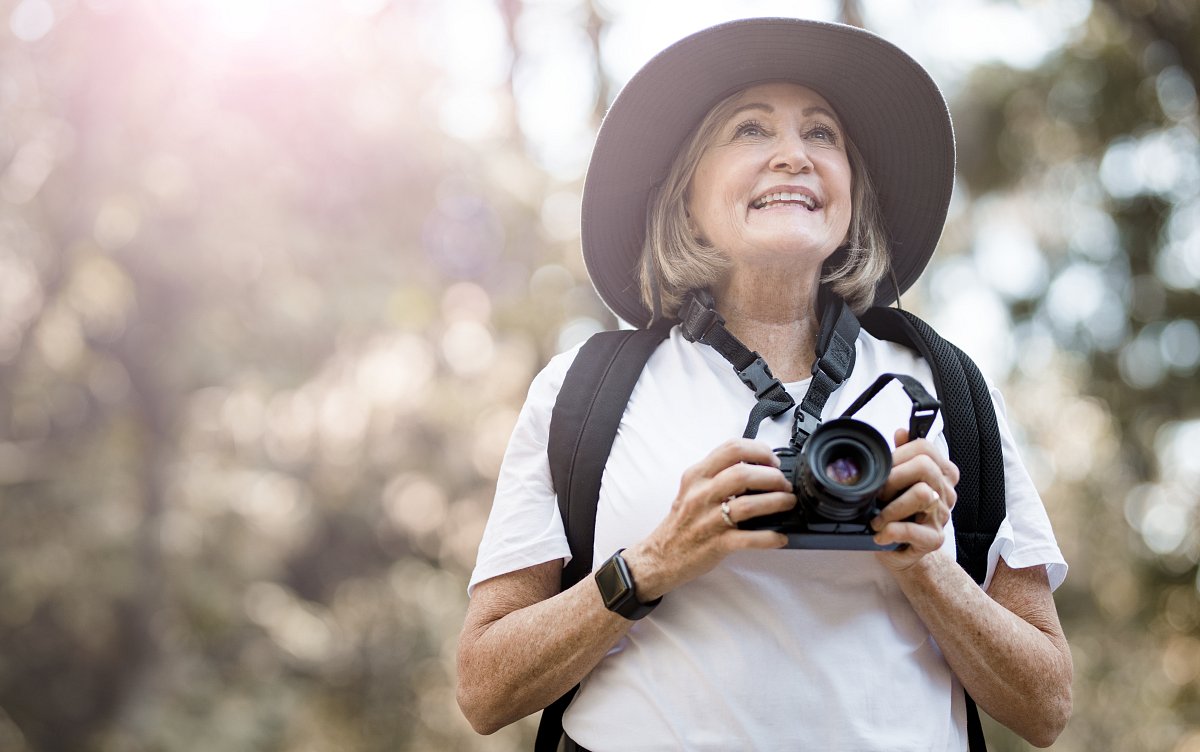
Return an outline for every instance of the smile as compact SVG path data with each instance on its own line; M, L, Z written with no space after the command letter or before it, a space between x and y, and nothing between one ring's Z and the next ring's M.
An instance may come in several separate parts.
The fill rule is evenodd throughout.
M756 199L751 204L752 209L761 209L782 204L798 204L803 206L811 212L821 208L821 204L813 196L803 193L782 191L767 194Z

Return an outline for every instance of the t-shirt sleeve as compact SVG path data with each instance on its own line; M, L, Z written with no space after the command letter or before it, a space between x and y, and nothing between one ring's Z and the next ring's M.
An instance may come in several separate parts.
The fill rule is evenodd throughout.
M556 559L570 560L570 551L552 483L547 452L547 443L551 414L564 377L579 348L575 348L552 359L533 381L503 458L492 508L479 548L476 563L468 585L468 595L478 583L497 576Z
M1007 421L1005 404L999 391L992 386L991 394L995 409L1002 444L1007 512L989 552L987 571L983 587L988 588L1000 557L1011 568L1017 569L1045 565L1051 590L1056 589L1065 579L1068 567L1057 543L1041 497L1021 459Z

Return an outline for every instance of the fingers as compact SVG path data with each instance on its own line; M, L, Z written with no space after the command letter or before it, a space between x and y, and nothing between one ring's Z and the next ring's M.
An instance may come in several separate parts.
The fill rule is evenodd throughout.
M908 441L908 430L899 428L895 433L895 441L896 449L893 455L893 465L899 465L919 456L927 456L935 462L939 471L948 478L951 486L956 486L960 478L959 468L930 441L924 438L913 441Z
M768 514L786 511L794 508L797 499L791 492L770 492L766 493L738 496L727 499L723 504L728 505L729 515L735 525L743 521Z
M945 526L951 515L951 503L943 497L931 486L923 482L918 482L887 504L876 518L871 521L872 528L878 531L891 522L907 520L929 525L939 530Z
M712 478L724 470L740 463L773 467L778 467L779 461L769 446L761 441L739 438L724 442L685 472L684 481L694 481L703 478Z
M739 496L749 491L792 491L792 486L778 468L751 464L740 463L724 469L706 483L715 498L727 498L731 496Z
M923 438L898 446L893 455L893 469L880 495L884 500L892 499L918 483L926 484L952 508L957 499L955 489L959 479L958 467L944 456L934 444ZM898 442L907 437L907 431L899 430L895 433Z
M784 534L772 531L731 531L727 538L726 551L749 549L776 549L785 547L789 538Z
M935 528L915 522L900 521L889 523L875 535L874 540L879 545L901 544L906 546L909 552L921 555L935 551L941 548L945 540L945 534L942 528Z
M707 514L723 500L752 491L792 491L791 485L776 465L778 459L765 443L738 438L724 443L684 473L675 506L685 515Z
M945 541L945 527L951 517L951 511L956 501L955 487L959 479L959 469L931 442L925 439L908 440L908 432L902 428L895 433L897 447L893 455L893 469L880 497L890 500L871 524L876 533L874 540L880 545L901 544L899 549L882 555L884 563L894 569L902 569L912 565L926 555L940 549Z

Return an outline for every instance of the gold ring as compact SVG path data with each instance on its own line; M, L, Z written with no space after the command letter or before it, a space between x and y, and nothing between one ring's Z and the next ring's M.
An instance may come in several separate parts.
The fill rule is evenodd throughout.
M736 529L737 525L732 519L730 513L730 501L735 497L731 496L720 504L720 509L722 517L726 525L731 528Z

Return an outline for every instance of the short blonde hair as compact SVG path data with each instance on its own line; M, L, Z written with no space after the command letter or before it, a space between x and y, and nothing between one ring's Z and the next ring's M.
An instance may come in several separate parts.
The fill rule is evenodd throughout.
M716 283L730 266L730 261L723 251L697 239L689 226L687 210L688 188L702 156L734 109L743 89L728 96L710 110L678 152L663 182L652 191L648 208L639 277L641 300L656 316L676 318L684 295L690 290L708 287ZM877 285L890 271L890 255L887 234L873 184L863 157L851 138L847 134L844 139L852 177L852 214L846 242L829 258L821 281L845 300L852 310L861 313L873 303Z

